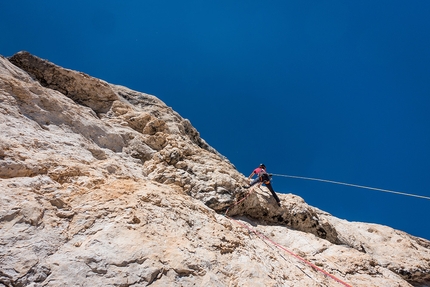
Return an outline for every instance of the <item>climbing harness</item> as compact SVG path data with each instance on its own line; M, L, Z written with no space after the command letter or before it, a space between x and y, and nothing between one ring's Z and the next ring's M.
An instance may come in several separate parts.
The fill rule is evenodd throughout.
M253 189L251 188L245 196L240 200L232 205L233 206L228 207L224 215L227 218L235 222L241 226L245 228L250 232L254 233L256 235L261 239L270 243L282 250L311 267L315 270L324 274L325 275L347 287L352 287L352 286L336 277L328 272L319 267L303 258L289 250L285 247L277 243L265 235L259 232L255 229L239 221L228 216L228 212L230 208L235 206L239 204L244 201L248 197L249 197Z
M359 188L373 190L390 193L407 196L420 198L430 200L430 197L426 196L418 195L407 193L394 191L390 190L371 187L353 184L340 182L336 181L322 179L306 177L278 174L271 174L274 176L286 177L291 178L307 180L316 181L334 184L349 186Z

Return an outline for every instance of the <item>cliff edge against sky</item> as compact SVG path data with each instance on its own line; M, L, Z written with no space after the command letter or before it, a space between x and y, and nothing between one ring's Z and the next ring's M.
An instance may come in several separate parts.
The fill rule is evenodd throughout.
M229 214L233 219L224 216L224 212L248 191L241 186L247 184L246 177L238 172L230 162L202 139L191 123L155 97L97 79L85 74L63 68L25 52L20 52L10 58L0 57L0 286L343 286L342 282L351 286L430 286L430 242L382 225L344 221L307 204L300 197L292 194L279 194L282 205L280 209L265 188L255 189L242 203L231 208ZM294 256L277 246L283 246L299 257ZM322 270L343 282L336 281ZM313 268L306 261L321 269Z

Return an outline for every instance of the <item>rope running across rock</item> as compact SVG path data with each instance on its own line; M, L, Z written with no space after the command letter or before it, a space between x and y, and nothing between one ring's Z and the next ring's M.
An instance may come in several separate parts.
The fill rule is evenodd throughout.
M339 283L347 287L352 287L352 286L326 271L296 254L289 250L285 247L277 243L265 235L259 232L255 229L239 221L228 216L228 211L233 207L241 203L250 196L253 189L250 189L246 195L242 199L235 203L227 209L225 213L225 217L235 222L241 226L247 229L251 232L255 234L264 241L268 242L282 250L311 267L315 270L322 273L327 276Z

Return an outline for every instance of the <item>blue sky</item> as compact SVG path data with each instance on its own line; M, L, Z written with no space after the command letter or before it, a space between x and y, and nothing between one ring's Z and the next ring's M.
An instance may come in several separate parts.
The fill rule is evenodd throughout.
M0 54L6 56L25 50L67 68L81 71L104 80L156 96L193 123L207 142L227 157L246 176L261 162L265 163L269 172L326 179L422 195L430 196L430 2L426 0L402 1L275 1L168 1L164 0L94 1L21 1L0 2ZM430 240L429 213L430 201L374 191L274 176L273 185L276 191L300 195L310 204L347 220L384 224Z

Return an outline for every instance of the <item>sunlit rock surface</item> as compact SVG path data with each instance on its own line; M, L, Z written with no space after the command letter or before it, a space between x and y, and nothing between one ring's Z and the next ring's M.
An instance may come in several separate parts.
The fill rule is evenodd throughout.
M250 192L242 187L248 183L228 160L206 143L190 123L156 97L111 84L82 73L63 68L25 52L21 52L8 59L0 56L0 286L344 286L339 282L310 266L312 264L351 286L430 286L430 242L385 226L341 220L305 203L303 199L293 194L279 194L283 206L279 208L265 187ZM229 206L228 217L223 214ZM245 200L234 206L245 195Z

